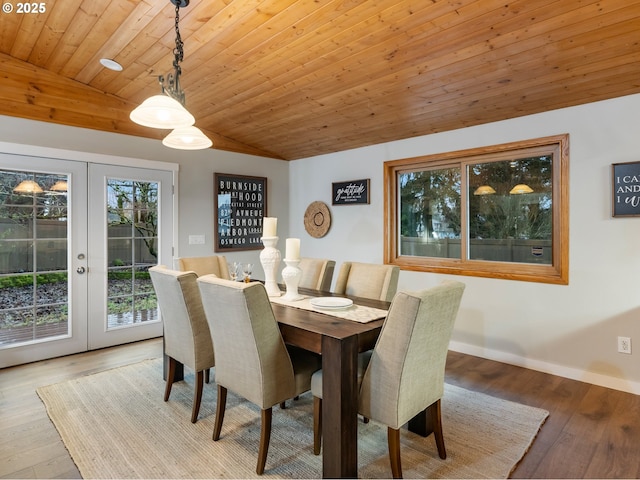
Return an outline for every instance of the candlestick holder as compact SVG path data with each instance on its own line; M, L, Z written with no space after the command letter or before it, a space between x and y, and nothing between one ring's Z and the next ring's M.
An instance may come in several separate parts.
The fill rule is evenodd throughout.
M278 297L282 295L282 293L278 287L276 280L276 273L281 260L281 255L279 250L275 248L279 237L275 236L273 237L261 237L264 248L260 254L260 259L265 275L265 289L270 297Z
M302 271L298 266L301 260L291 260L285 258L284 261L287 265L283 270L282 274L286 287L286 292L282 299L289 301L298 301L306 297L304 297L298 293L298 287L300 279L301 279Z

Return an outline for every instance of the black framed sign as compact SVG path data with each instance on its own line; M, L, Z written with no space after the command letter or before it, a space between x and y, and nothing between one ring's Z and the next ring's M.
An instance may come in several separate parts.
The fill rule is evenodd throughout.
M263 219L266 215L267 199L267 178L219 173L214 173L214 180L215 252L263 249L261 240Z
M370 179L362 179L360 180L353 180L345 182L336 182L332 183L332 205L342 205L365 204L369 204L370 202L369 189L370 183Z
M628 163L613 164L613 216L640 216L640 162L630 162Z

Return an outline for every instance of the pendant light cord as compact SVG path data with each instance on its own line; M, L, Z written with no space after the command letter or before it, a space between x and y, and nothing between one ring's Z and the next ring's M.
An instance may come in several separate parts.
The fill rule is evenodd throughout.
M180 62L182 62L184 53L183 50L183 44L180 33L179 28L179 3L177 3L175 10L175 31L176 37L175 41L174 58L173 66L178 74L181 74Z

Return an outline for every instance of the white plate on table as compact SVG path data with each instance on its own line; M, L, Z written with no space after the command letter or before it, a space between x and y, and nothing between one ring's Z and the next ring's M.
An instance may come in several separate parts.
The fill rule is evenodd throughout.
M335 297L317 297L310 300L310 304L314 307L319 309L336 310L344 309L348 308L353 305L353 301L347 298Z

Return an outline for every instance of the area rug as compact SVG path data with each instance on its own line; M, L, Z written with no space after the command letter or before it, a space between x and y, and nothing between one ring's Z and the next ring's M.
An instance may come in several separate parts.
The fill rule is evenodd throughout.
M196 425L190 422L194 375L187 373L185 380L174 384L169 402L163 402L162 359L153 359L60 383L39 388L37 392L83 478L254 478L260 434L260 413L257 407L229 392L224 423L220 440L212 442L216 394L216 383L205 384L201 411ZM404 429L401 435L401 453L404 478L506 478L527 451L548 415L546 411L474 392L447 384L442 406L444 436L448 457L442 461L438 456L433 436L423 438ZM319 478L322 474L321 456L314 456L312 450L312 397L308 392L297 401L289 401L286 409L274 408L271 440L264 478ZM358 439L359 478L389 478L391 474L388 458L386 427L372 421L366 424L359 421Z

